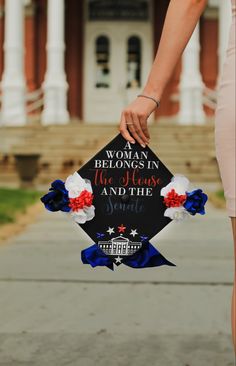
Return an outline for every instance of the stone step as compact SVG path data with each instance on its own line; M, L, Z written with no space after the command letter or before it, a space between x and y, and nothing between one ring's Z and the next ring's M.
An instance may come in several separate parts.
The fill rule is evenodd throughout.
M72 133L84 134L88 132L92 134L99 132L109 134L111 133L118 134L119 132L118 126L112 126L112 128L108 126L94 125L93 126L87 125L80 126L75 128L69 126L65 128L59 127L61 126L55 127L36 129L28 129L25 134L22 130L14 129L16 130L5 129L1 129L2 133L8 134L10 133L16 135L16 134L25 136L46 134L50 135L51 134L64 134L64 135ZM202 131L209 132L214 131L214 125L196 126L181 126L172 124L168 125L161 125L149 126L149 132L154 133L158 131L161 133L170 131L173 133L177 132L186 133L193 133L191 134L201 133Z
M197 169L204 167L211 170L215 170L216 168L215 162L214 160L212 164L212 159L199 160L195 160L195 157L191 158L190 157L186 160L175 158L171 158L163 157L163 159L159 159L167 166L185 166L189 167L190 166ZM90 159L86 159L82 157L79 159L65 159L56 161L54 160L46 160L41 161L40 166L41 167L47 167L47 163L49 165L51 170L56 170L61 168L64 166L81 166L79 165L84 164ZM14 168L14 165L12 165L12 168Z
M66 145L52 145L48 146L47 144L43 145L32 145L12 147L11 151L11 155L19 153L30 154L35 153L39 153L43 156L70 156L83 155L89 152L90 157L91 156L95 155L98 151L104 147L104 144L87 144L86 146ZM173 141L173 143L158 143L150 145L151 150L157 154L173 155L173 153L182 156L182 155L186 156L186 154L193 156L197 155L201 156L208 155L215 155L215 147L213 143L209 144L194 143L190 144L181 144ZM10 154L4 153L0 153L0 160Z
M89 131L91 132L95 131L112 132L119 133L118 125L90 124L84 124L72 125L70 124L65 126L56 125L48 126L36 126L14 127L1 127L1 134L5 134L7 135L11 134L16 135L21 135L25 136L30 134L51 133L62 133L64 134L72 132L79 132L81 133ZM180 125L172 123L159 123L155 124L149 125L148 126L149 131L153 132L157 130L160 131L169 131L167 130L176 131L190 131L195 133L199 131L212 131L214 128L214 124L198 125Z
M163 155L159 155L159 159L167 166L173 166L182 167L180 166L192 167L193 169L206 168L210 170L214 170L218 168L214 157L209 155L203 156L202 157L196 156L188 156L188 157L181 155L176 154L167 156L166 154L161 154ZM79 155L75 157L71 156L47 157L42 157L39 163L40 169L46 168L50 167L50 171L56 171L65 167L81 166L81 165L86 163L91 158L90 154L89 156L81 155L80 157ZM0 172L4 173L6 170L10 171L15 169L15 163L14 161L10 163L5 167L0 167Z
M36 182L46 183L51 181L60 177L65 178L75 170L79 169L86 162L98 151L110 141L119 132L117 128L119 124L113 125L108 125L104 124L100 125L73 123L65 126L50 126L44 127L39 125L15 128L2 128L0 136L0 182L8 182L16 180L18 176L16 171L13 153L21 152L26 153L31 153L35 152L41 154L40 165L40 171ZM212 123L204 126L182 126L168 122L155 124L149 126L151 137L150 147L169 168L174 173L185 174L192 180L218 182L219 178L218 168L216 163L214 143L214 126Z
M83 132L79 130L80 131L68 131L65 133L59 132L57 131L49 133L50 132L44 133L37 133L23 136L19 136L22 138L31 139L31 138L40 140L43 137L49 139L50 137L54 137L53 140L56 138L76 138L80 139L80 137L91 139L102 139L107 138L111 139L115 137L118 133L118 131L101 131L97 130L93 131L88 130ZM163 130L157 129L153 131L150 131L150 135L151 139L157 136L163 136L167 137L176 136L191 136L192 138L196 137L197 138L202 137L207 138L212 136L214 131L212 130L206 131L208 130L194 131L187 131L175 130L165 129ZM6 135L0 134L3 136L12 136L10 135Z
M53 151L62 151L64 152L69 151L69 152L73 151L93 149L96 150L103 147L107 144L109 140L99 141L86 141L75 143L65 141L56 141L52 143L48 143L46 141L39 143L32 141L29 143L14 145L11 149L11 153L24 152L28 153L36 151L48 150ZM189 149L190 150L195 149L200 151L204 149L214 148L214 142L212 139L208 141L203 141L202 139L190 141L183 141L173 138L165 141L163 139L152 141L149 146L154 151L159 149L170 150L180 150L180 151ZM3 155L4 151L0 154Z
M165 157L161 158L160 156L160 160L169 168L177 167L178 169L182 168L195 169L206 169L210 171L218 171L218 166L215 160L209 159L202 160L200 159L195 161L195 157L186 159L180 159L173 157L169 158ZM64 169L67 171L79 167L89 161L89 159L81 158L82 159L76 158L78 159L67 159L61 161L59 160L42 160L39 164L40 171L54 171L52 172L60 171ZM8 172L16 171L16 166L14 162L6 167L0 167L0 174L2 175Z
M112 132L118 133L119 129L118 125L113 125L91 124L81 124L77 126L70 125L66 126L56 126L40 127L35 129L31 128L26 129L28 133L49 133L47 134L54 133L63 133L65 134L69 132L79 132L81 133L89 131L91 132L96 131L100 131L109 133ZM202 125L203 126L197 125L179 125L170 123L168 124L154 124L148 126L149 131L153 132L158 130L161 131L166 131L171 130L172 132L179 131L184 131L182 132L189 131L195 133L199 131L212 131L214 128L214 124ZM2 127L2 131L6 133L14 131L14 133L24 133L24 128L18 128L13 129L3 128Z
M105 145L109 143L113 138L115 136L109 135L97 136L85 136L81 135L77 137L78 136L57 136L43 136L35 138L26 139L22 142L28 145L29 144L45 145L46 143L50 145L59 145L62 143L66 143L69 145L82 146L88 143L92 144L92 143L96 144ZM203 134L196 135L192 136L187 134L183 135L157 134L151 136L150 145L162 142L166 143L170 143L174 141L181 143L196 143L200 142L203 144L207 144L210 142L214 143L213 134L203 136Z
M10 149L20 146L26 150L31 150L33 146L40 149L46 147L50 148L55 146L62 148L63 146L72 147L101 147L105 145L110 141L113 136L109 134L110 135L104 135L101 137L97 134L93 136L92 135L88 136L79 135L78 137L69 134L68 136L63 135L58 136L54 135L52 136L46 135L27 138L18 140L16 137L6 136L7 137L1 136L0 140L2 149L2 153L8 153ZM196 146L199 144L201 148L209 146L214 146L214 141L213 134L201 134L197 135L181 134L160 134L152 135L150 147L154 148L160 146L169 146L173 144L187 146Z
M165 161L165 165L167 166L169 170L174 170L179 172L179 174L183 173L183 171L204 173L206 172L218 174L218 168L216 165L208 166L210 165L206 163L204 164L194 164L174 163L169 161ZM74 172L72 171L78 170L84 163L80 164L75 162L75 164L73 165L61 165L41 166L39 172L41 175L44 171L46 174L50 174L55 176L62 173L63 172L67 172L65 173L70 174ZM7 174L14 173L16 170L14 166L13 167L6 170L0 172L0 176L6 175Z
M204 174L208 173L218 175L218 167L215 165L204 164L198 165L194 164L190 165L187 165L183 163L178 163L168 162L164 161L169 170L177 172L180 174L191 173L199 173ZM70 166L60 166L54 165L47 167L43 167L43 165L40 169L39 174L45 174L50 175L55 177L56 180L58 174L62 174L64 173L68 175L73 173L74 171L79 169L79 168L83 165L78 163ZM0 177L7 176L5 175L17 174L15 167L10 168L4 171L0 171Z
M11 148L11 155L18 153L24 153L28 154L37 152L43 156L48 154L52 155L66 155L83 154L87 152L94 152L94 154L104 147L105 144L90 144L88 143L84 145L59 144L49 144L46 143L38 145L36 144L19 145ZM157 153L164 153L173 155L173 151L180 154L184 154L188 153L194 155L197 153L198 155L202 155L215 153L215 147L213 142L205 144L200 141L199 142L185 143L180 143L176 141L170 142L166 142L160 141L159 143L157 142L150 144L150 149ZM0 159L7 155L9 155L3 152L0 155Z
M93 123L71 123L64 125L50 125L46 126L38 125L30 125L15 127L1 127L1 131L4 133L11 133L11 132L25 135L27 133L32 132L49 131L47 132L54 131L58 131L65 132L69 130L71 131L76 130L81 130L79 131L88 130L118 130L119 123L111 124L107 124L101 123L97 124ZM191 124L187 125L181 125L177 123L171 122L157 122L153 123L148 123L149 130L162 129L168 129L168 128L172 130L176 129L189 130L208 130L214 128L214 122L207 123L203 125L195 125Z

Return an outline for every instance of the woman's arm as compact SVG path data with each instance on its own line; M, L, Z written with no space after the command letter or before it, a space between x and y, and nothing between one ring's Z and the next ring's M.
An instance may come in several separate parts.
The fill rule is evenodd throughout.
M158 50L145 87L142 94L148 95L160 100L167 84L182 53L189 40L200 17L207 3L207 0L171 0L166 17ZM136 141L144 147L149 141L150 137L147 126L147 120L149 116L156 108L156 103L150 99L139 97L132 102L129 106L124 109L121 115L121 119L119 129L125 139L133 143Z

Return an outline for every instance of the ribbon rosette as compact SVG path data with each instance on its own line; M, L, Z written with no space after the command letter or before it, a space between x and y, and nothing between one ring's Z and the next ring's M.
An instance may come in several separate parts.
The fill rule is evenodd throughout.
M81 177L76 171L73 175L71 175L66 179L65 186L68 192L69 202L70 200L69 206L71 209L71 214L75 221L80 224L84 223L89 220L93 219L94 215L95 208L92 204L93 200L92 187L90 181Z
M52 212L61 211L71 215L75 221L79 224L83 224L87 221L92 220L95 215L95 208L92 204L93 200L92 187L90 181L81 177L76 171L73 175L68 176L65 183L60 180L56 180L52 182L48 193L41 198L41 200L44 204L47 209Z
M164 197L164 202L167 207L163 215L172 219L172 220L179 221L185 218L190 215L194 215L198 213L202 215L206 214L204 206L207 201L208 197L201 189L197 189L191 192L187 191L189 187L189 180L185 176L179 175L175 175L169 184L161 189L160 195Z

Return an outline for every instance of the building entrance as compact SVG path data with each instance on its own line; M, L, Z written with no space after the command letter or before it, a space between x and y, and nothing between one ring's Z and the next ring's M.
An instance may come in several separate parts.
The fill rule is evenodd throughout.
M152 23L150 19L149 1L109 1L88 1L86 9L84 66L84 118L86 122L93 122L118 123L122 109L130 102L131 102L142 89L146 81L151 65L153 57ZM131 4L135 5L132 11ZM119 2L119 7L115 5Z

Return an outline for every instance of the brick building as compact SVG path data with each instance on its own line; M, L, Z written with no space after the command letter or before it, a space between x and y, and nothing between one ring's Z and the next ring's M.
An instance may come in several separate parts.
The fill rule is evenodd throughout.
M41 124L65 124L73 117L86 123L117 122L122 108L138 94L145 82L157 48L165 15L169 0L48 0L0 0L0 42L1 46L0 59L1 89L1 116L0 125L23 125L27 123L27 116L34 108L29 108L29 100L34 101L35 111L40 113ZM228 1L210 0L208 6L201 19L177 68L167 89L160 108L157 112L158 116L176 116L181 123L204 123L206 115L212 114L211 101L207 96L216 87L219 71L227 41L227 32L230 22L230 5Z

